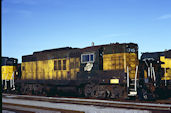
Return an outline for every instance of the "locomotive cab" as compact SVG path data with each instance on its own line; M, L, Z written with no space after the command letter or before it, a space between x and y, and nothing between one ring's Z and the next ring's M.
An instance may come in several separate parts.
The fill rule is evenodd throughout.
M113 43L111 44L105 45L95 46L84 48L82 49L80 66L80 71L78 75L78 79L83 81L81 83L87 84L87 86L85 86L85 90L84 92L86 96L92 96L92 95L96 97L104 95L111 98L119 98L124 96L122 95L132 96L136 96L137 92L136 90L137 76L138 55L138 48L137 44L129 43L125 43L121 44L117 43ZM106 92L106 94L103 93ZM124 93L126 92L127 94Z

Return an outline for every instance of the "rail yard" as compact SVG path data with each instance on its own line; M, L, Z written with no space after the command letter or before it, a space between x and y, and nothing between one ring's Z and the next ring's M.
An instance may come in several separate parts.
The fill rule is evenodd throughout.
M16 106L20 107L17 109L21 110L22 110L21 107L23 107L23 111L28 109L29 108L34 111L36 111L32 109L46 110L45 111L47 110L55 112L56 111L73 113L78 112L82 112L89 113L93 112L94 108L91 108L91 107L95 107L97 111L101 111L100 110L104 112L105 110L109 112L114 113L120 111L124 112L124 111L128 110L128 112L141 113L153 113L157 112L158 113L163 112L167 113L171 112L171 105L170 103L156 102L151 103L143 102L135 102L113 101L109 100L89 99L73 98L53 97L33 96L23 95L19 95L3 94L3 100L2 98L3 105L3 109L13 109L17 110ZM86 107L90 107L90 108L91 109L86 109ZM167 101L170 102L170 101L171 100ZM108 109L109 107L110 109L110 110ZM115 107L115 111L114 109Z

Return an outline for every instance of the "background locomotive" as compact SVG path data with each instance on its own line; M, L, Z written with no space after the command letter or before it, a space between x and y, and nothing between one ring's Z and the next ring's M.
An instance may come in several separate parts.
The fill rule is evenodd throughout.
M167 95L170 95L170 84L171 76L170 72L171 66L170 62L171 60L171 51L161 52L159 54L155 53L145 53L142 55L140 60L138 60L138 45L134 43L112 43L106 45L92 46L80 49L81 48L74 48L68 47L35 52L31 55L27 55L22 57L21 74L18 74L18 78L15 80L16 90L17 91L23 94L32 94L41 95L52 94L65 95L73 93L79 95L83 95L87 97L114 98L126 98L132 96L138 96L142 99L147 99L156 97L160 96L161 89L167 93Z
M139 91L140 91L139 95L140 99L141 97L145 99L151 98L155 98L159 97L166 98L170 96L171 96L171 50L167 50L169 51L160 52L144 53L142 54L139 67L140 67L139 76Z
M5 57L1 57L1 70L2 84L2 89L7 90L15 90L14 80L18 67L17 69L18 61L18 60L14 58Z

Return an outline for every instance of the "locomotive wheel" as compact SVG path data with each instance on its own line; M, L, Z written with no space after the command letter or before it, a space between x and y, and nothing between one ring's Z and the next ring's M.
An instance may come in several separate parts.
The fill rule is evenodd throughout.
M148 100L149 99L149 95L147 91L144 89L142 89L142 96L144 100Z
M101 85L103 86L98 86L98 90L97 93L99 94L97 94L99 98L106 98L107 92L105 86Z
M92 97L92 95L94 84L87 84L85 87L84 91L84 95L87 97Z
M97 98L110 98L110 91L107 89L108 88L103 85L95 85L97 86L93 87L93 89L91 93L91 96Z
M146 89L142 89L140 93L142 94L139 94L139 99L142 100L155 100L155 94L151 92Z
M110 91L109 97L115 99L125 99L127 96L127 94L125 90L122 86L112 86L107 89Z
M91 96L97 98L98 96L98 86L97 85L92 88Z
M84 95L87 97L91 97L91 93L92 91L93 85L89 84L88 83L85 87L84 91Z
M43 96L47 96L47 91L44 89L42 89L42 94Z

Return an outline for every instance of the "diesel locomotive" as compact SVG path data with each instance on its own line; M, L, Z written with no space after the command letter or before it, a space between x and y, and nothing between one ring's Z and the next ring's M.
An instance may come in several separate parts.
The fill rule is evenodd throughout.
M14 80L15 76L17 73L17 68L18 70L17 64L18 66L18 60L14 58L5 57L1 57L1 73L2 85L2 89L7 90L5 89L11 90L15 90Z
M142 54L141 59L139 62L139 66L141 70L139 70L139 87L138 87L140 94L139 92L139 97L143 97L144 99L153 98L164 98L171 97L171 50L166 51L162 52L158 52L144 53Z
M81 96L99 98L122 98L135 97L137 96L141 99L157 98L162 96L164 92L166 94L165 97L171 94L171 82L171 50L163 52L151 53L143 53L140 60L138 58L138 45L134 43L110 43L110 44L85 47L86 48L75 48L67 47L41 51L35 52L31 55L22 56L22 61L21 66L17 72L15 80L15 90L19 93L23 94L46 95L67 95L73 94ZM160 93L162 90L163 93Z

